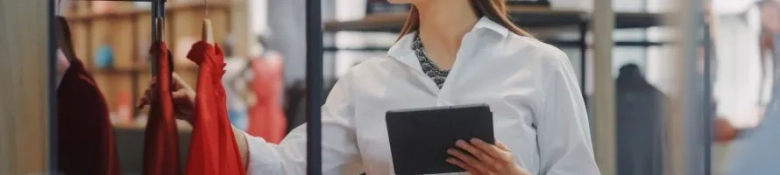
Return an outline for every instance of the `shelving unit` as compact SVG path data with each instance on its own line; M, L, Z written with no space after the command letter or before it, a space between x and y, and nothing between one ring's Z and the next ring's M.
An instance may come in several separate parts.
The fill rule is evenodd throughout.
M589 22L590 16L588 13L575 11L560 11L545 9L531 9L519 7L511 7L509 10L510 15L517 25L527 28L552 27L574 26ZM393 14L379 14L369 15L362 19L350 21L331 21L325 22L324 26L326 32L354 31L361 32L399 32L409 13L395 13ZM660 25L661 19L660 14L644 13L616 13L616 28L620 29L635 28L646 28Z
M151 10L147 8L141 9L135 9L121 8L115 11L104 13L97 13L83 12L80 14L69 15L68 18L69 22L86 21L93 20L99 18L122 18L127 16L138 15L149 15L151 12ZM165 8L167 13L172 13L178 11L183 11L197 9L206 9L206 4L201 1L177 1L166 4ZM227 9L231 7L230 1L212 1L214 2L209 2L208 7L210 9ZM126 1L121 3L127 3Z
M93 75L108 103L110 111L115 112L128 102L119 102L119 97L129 93L132 99L132 118L143 112L134 108L136 101L147 87L152 75L151 64L148 60L148 50L151 44L151 20L152 12L149 7L137 8L133 2L109 2L113 10L102 13L94 12L92 6L97 2L81 1L74 1L74 7L62 14L69 21L76 53L85 64L87 68ZM229 30L231 1L219 0L210 0L207 5L202 1L173 1L165 3L165 32L164 39L174 57L175 71L188 82L195 82L197 74L197 66L185 58L186 51L181 42L191 37L193 43L200 37L202 19L207 16L205 12L208 8L208 18L212 19L215 38L226 38ZM95 53L100 47L108 44L113 49L113 63L111 67L101 68L94 65Z
M531 32L557 28L575 28L578 35L578 39L570 40L564 40L553 38L538 38L547 43L561 47L576 47L580 49L580 76L580 84L584 94L586 79L586 57L589 44L587 40L587 36L591 19L591 14L585 12L575 11L562 11L545 8L510 6L508 8L509 14L517 25L527 29ZM324 24L324 31L333 33L345 31L358 32L386 32L399 33L409 13L396 13L394 14L377 14L369 15L362 19L350 21L329 21ZM615 29L647 28L661 25L662 15L650 13L616 13L615 25ZM616 41L615 46L629 46L642 47L662 45L665 42L649 41ZM325 51L332 51L346 50L357 51L379 51L386 50L390 47L340 48L332 46L326 46Z
M125 74L130 74L134 72L151 72L151 68L149 65L143 64L144 65L139 64L137 65L133 65L128 67L118 68L94 68L91 70L89 70L93 73L98 74L118 74L120 75ZM184 72L186 73L191 72L195 72L199 69L195 66L191 66L187 65L188 66L179 66L174 69L178 72Z

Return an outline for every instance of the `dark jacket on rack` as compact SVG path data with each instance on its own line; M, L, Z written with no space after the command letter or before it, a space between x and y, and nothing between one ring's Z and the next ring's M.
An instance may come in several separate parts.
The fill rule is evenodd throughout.
M664 106L668 100L666 98L663 93L648 83L642 75L636 65L631 64L621 68L616 83L617 92L616 97L616 105L617 113L616 117L617 149L617 158L618 174L645 175L652 175L663 174L663 151L664 129L663 125L665 111Z
M86 70L81 62L77 59L73 59L70 66L64 75L57 92L57 160L61 173L68 174L113 175L119 175L119 163L117 155L114 134L109 117L109 111L105 100L93 78Z

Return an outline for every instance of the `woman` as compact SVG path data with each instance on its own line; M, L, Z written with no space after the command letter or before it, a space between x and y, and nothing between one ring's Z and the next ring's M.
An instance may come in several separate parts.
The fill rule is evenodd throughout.
M534 39L526 32L512 24L506 15L505 0L389 0L393 3L410 3L414 6L398 41L388 52L389 58L372 59L365 61L340 78L322 108L322 140L323 174L332 174L394 174L384 116L387 110L480 103L488 103L494 113L496 145L490 145L478 140L466 140L453 143L453 148L460 147L477 156L473 157L453 149L445 150L455 158L445 160L476 174L599 174L593 155L587 114L573 70L566 55L558 49ZM236 133L236 138L250 174L305 174L305 160L306 126L294 130L278 145L269 144L262 139ZM182 88L174 95L182 101L192 101L191 89Z
M740 140L737 144L732 144L732 154L727 174L753 175L764 174L774 174L780 171L780 153L777 149L780 145L780 139L776 136L780 131L780 44L780 12L780 1L774 0L766 0L759 3L759 7L761 12L762 30L762 50L770 59L773 66L772 75L771 97L760 121L759 125L740 135Z

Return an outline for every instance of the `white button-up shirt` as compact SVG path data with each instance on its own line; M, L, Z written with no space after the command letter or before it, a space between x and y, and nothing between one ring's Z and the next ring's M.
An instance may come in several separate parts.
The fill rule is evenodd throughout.
M415 33L406 35L389 50L387 58L370 59L354 67L337 82L322 108L322 162L323 174L329 175L344 174L356 175L362 172L372 175L383 175L394 174L393 164L384 113L390 110L439 106L487 103L494 115L494 127L496 139L506 144L512 152L516 163L533 174L558 175L591 175L599 173L593 154L587 113L574 72L566 55L559 49L531 38L516 35L501 25L483 17L470 32L465 35L450 73L441 89L423 72L411 46ZM290 175L305 174L306 164L306 126L295 128L279 145L267 144L263 139L247 135L250 154L248 170L251 175Z

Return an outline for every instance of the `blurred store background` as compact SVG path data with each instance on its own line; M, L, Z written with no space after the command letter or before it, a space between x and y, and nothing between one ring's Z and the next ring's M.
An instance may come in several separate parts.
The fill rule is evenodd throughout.
M207 17L214 21L215 37L228 56L224 85L228 91L230 118L233 125L249 131L248 118L272 115L284 118L287 123L285 132L304 122L305 42L303 0L169 0L166 6L166 23L165 38L174 55L176 72L189 82L194 83L197 69L185 56L190 46L200 38L200 19ZM614 48L611 68L616 82L616 122L618 159L638 157L627 152L650 150L661 147L661 138L649 139L663 134L664 107L674 76L670 74L670 57L665 55L671 35L662 25L662 13L669 10L670 0L612 0L615 13ZM135 109L136 101L151 80L148 48L151 40L149 2L90 2L66 0L60 7L62 15L69 20L77 54L90 68L108 101L113 122L118 130L142 128L147 111ZM715 106L715 114L737 130L746 130L758 125L763 106L768 102L771 77L768 72L772 65L762 61L759 45L761 22L757 1L713 0L708 18L713 45L712 76L712 95ZM384 56L387 49L392 45L405 17L409 6L391 5L382 0L323 0L323 15L325 31L325 65L326 91L338 77L363 60ZM576 0L524 1L518 0L508 4L509 12L516 21L538 38L561 48L568 54L580 79L586 100L593 95L594 86L592 48L593 39L590 20L593 1ZM727 157L729 142L715 143L713 163L717 170ZM649 159L662 159L654 156L643 156ZM180 128L188 130L184 123Z
M611 65L596 65L593 45L603 39L593 32L594 0L509 0L507 8L513 19L537 38L560 48L566 52L578 76L590 111L594 105L591 100L597 88L595 70L599 68L611 68L611 79L615 80L615 101L614 131L617 174L660 174L668 164L664 160L669 111L676 107L669 105L677 78L675 70L676 58L668 55L676 49L671 42L678 38L664 22L666 14L679 5L677 0L612 0L614 23ZM272 138L270 142L277 142L291 129L305 122L305 0L167 0L164 38L175 60L175 71L188 82L194 85L198 67L185 57L191 46L200 39L202 18L212 19L215 39L225 52L227 61L223 82L227 92L229 117L233 125L254 135ZM733 146L740 144L745 133L758 126L772 98L780 54L780 2L776 0L710 0L701 10L706 12L702 21L700 36L694 36L698 44L697 71L702 78L694 80L703 98L708 98L711 106L699 108L714 119L712 136L711 165L712 174L724 174L729 167ZM75 52L95 78L108 104L116 134L122 169L128 173L137 173L140 168L142 135L148 108L137 109L138 101L151 80L149 47L151 43L151 4L147 2L122 2L61 0L56 10L69 21ZM404 5L391 5L385 0L323 0L325 92L353 66L365 60L385 56L387 50L396 40L409 8ZM178 127L186 136L192 128L183 122ZM257 127L272 128L277 131L254 131ZM591 120L592 130L599 127Z

